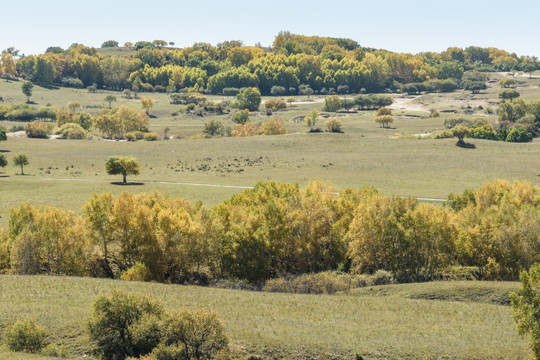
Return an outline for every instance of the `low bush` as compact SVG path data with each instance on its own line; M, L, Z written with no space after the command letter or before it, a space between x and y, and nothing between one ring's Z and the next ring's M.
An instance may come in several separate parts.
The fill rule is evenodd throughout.
M31 319L24 320L20 320L16 322L9 328L7 330L4 335L4 341L6 345L10 350L18 352L38 353L46 346L48 345L47 336L48 336L46 330L40 326L36 324L35 320Z
M383 285L390 284L394 282L392 274L388 271L380 270L372 275L343 273L334 271L297 275L299 276L282 277L268 280L263 287L263 291L270 292L298 293L307 294L333 294L339 291L347 291L354 288L377 285Z
M156 141L160 139L160 137L157 133L151 132L149 132L144 134L144 140L147 141Z
M53 126L54 125L41 122L35 122L25 125L24 129L26 133L29 138L48 138L51 131L52 131Z
M283 109L285 109L287 106L285 101L280 99L270 99L265 102L265 109L269 109L273 111L277 111Z
M325 127L327 132L340 133L342 133L343 132L341 126L343 125L342 124L341 120L334 118L329 118L325 123Z
M62 125L57 132L61 137L61 138L65 139L78 140L85 139L88 132L79 125L75 123L67 123L63 125Z
M269 119L262 124L262 127L264 135L277 135L286 134L287 132L283 119L276 117L274 118Z
M509 131L505 141L508 142L531 142L533 138L532 134L524 127L522 126L515 126Z
M228 87L230 88L224 88L222 91L222 95L229 96L235 96L239 94L240 93L240 89L238 88Z
M145 264L138 262L130 268L122 272L120 278L125 281L149 281L151 277L150 271Z

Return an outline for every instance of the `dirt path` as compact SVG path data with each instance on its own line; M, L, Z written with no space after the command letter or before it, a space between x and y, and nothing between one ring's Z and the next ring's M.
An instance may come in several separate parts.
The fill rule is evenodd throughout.
M399 97L392 99L394 100L393 104L389 106L390 109L395 110L420 111L421 112L430 112L424 105L417 103L413 103L413 101L421 97L421 94L416 96Z

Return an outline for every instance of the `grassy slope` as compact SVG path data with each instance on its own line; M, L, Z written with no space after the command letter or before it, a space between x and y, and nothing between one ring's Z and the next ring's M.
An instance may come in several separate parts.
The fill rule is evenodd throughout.
M109 155L129 154L138 158L142 166L141 176L133 179L251 186L257 181L275 180L305 184L310 180L319 179L331 181L339 188L371 185L388 194L445 198L448 193L477 187L496 178L525 180L540 185L537 167L533 166L540 152L540 141L526 144L515 144L471 139L477 149L456 148L454 139L432 140L393 138L394 133L407 134L429 133L442 128L444 117L461 116L464 107L497 100L498 88L492 87L482 94L474 95L460 91L449 94L425 95L413 101L427 107L451 108L459 112L433 119L424 112L395 111L394 129L381 129L373 121L374 112L361 112L354 114L340 114L345 134L306 134L302 122L295 119L323 106L320 102L295 105L279 113L285 120L289 134L282 136L261 136L249 138L233 138L126 143L99 140L79 141L13 139L0 143L0 147L8 159L21 152L29 154L30 164L26 170L29 176L15 176L19 169L10 165L0 177L3 200L0 205L0 224L5 224L9 209L23 201L79 209L93 192L110 191L117 193L124 190L132 192L158 191L194 201L199 200L210 206L230 197L239 189L198 187L181 185L146 183L142 186L121 187L110 183L119 179L106 175L103 164ZM170 134L191 135L200 132L206 120L217 119L232 127L231 115L197 117L191 114L173 117L169 114L178 107L168 103L167 94L150 94L156 101L150 125L151 130L161 133L166 126L171 128ZM39 105L62 106L73 100L79 101L84 111L97 112L96 106L106 106L103 99L108 92L90 94L85 90L63 88L52 90L35 87L33 99ZM0 81L0 94L8 105L24 102L19 82ZM525 82L520 89L528 100L540 97L538 80L520 79ZM118 95L116 106L124 105L139 108L138 100L123 99ZM51 181L47 178L59 179L68 178L88 179L92 181ZM496 116L488 116L481 110L474 114L493 122ZM267 116L252 116L253 121L263 121ZM210 170L198 169L203 165L210 165Z
M114 288L149 293L163 301L169 309L205 307L213 309L225 320L229 334L234 341L252 351L263 352L275 357L322 358L349 358L358 351L368 359L432 359L444 357L448 359L524 359L527 353L526 342L517 336L509 307L472 301L438 301L410 298L410 294L417 294L421 290L428 293L462 294L467 291L471 297L479 283L440 283L410 284L367 289L348 294L330 296L263 293L196 287L78 278L34 276L5 276L0 276L0 324L5 324L30 315L47 326L54 335L55 340L73 349L75 358L88 352L88 344L84 336L83 320L88 314L95 297ZM515 289L518 283L482 283L481 287L497 293ZM12 356L9 352L0 350L0 356ZM34 357L20 355L20 359L33 359Z

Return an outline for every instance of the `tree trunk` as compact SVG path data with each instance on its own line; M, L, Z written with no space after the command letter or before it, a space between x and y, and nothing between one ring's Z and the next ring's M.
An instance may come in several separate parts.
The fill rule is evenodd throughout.
M123 182L124 184L127 183L127 175L125 174L123 174Z
M23 165L21 163L20 167L21 165L21 175L24 175L23 169Z

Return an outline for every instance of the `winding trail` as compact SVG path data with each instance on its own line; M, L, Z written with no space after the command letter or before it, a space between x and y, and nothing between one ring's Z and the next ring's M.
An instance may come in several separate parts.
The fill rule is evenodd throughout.
M166 184L175 185L189 186L210 187L221 188L244 189L253 189L253 186L232 185L216 184L199 183L181 182L165 181L155 180L139 180L138 178L137 182L144 183ZM105 182L114 182L114 179L100 179L78 178L41 178L38 180L51 181L71 181L94 182L102 181ZM444 202L448 199L424 197L411 197L420 201L437 202ZM402 198L407 198L412 196L405 196L396 195Z

